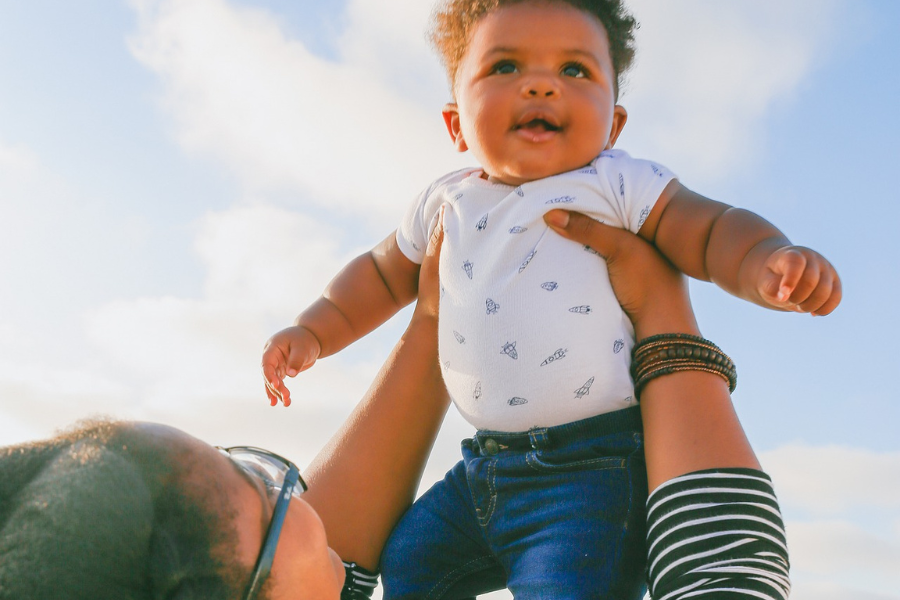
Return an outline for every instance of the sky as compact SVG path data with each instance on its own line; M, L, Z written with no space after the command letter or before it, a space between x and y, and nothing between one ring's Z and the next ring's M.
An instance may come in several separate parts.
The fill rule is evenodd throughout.
M442 70L423 39L431 4L420 0L86 0L82 2L0 0L0 446L45 437L80 418L98 414L169 423L213 444L259 444L307 464L360 398L409 318L408 309L371 335L292 381L293 406L269 408L258 367L263 342L313 300L341 266L394 231L408 202L434 178L474 162L453 150L439 113L449 94ZM621 98L630 118L617 147L669 166L688 187L715 199L756 211L780 227L796 243L817 249L835 264L844 282L844 303L828 317L774 313L738 300L707 283L693 283L691 289L702 332L730 354L740 370L734 405L765 468L773 476L786 517L796 600L900 600L900 437L895 432L900 415L894 372L900 323L892 308L900 287L900 214L893 182L899 161L900 3L885 0L630 0L639 22L638 58ZM458 441L473 431L451 410L422 481L426 488L458 459Z

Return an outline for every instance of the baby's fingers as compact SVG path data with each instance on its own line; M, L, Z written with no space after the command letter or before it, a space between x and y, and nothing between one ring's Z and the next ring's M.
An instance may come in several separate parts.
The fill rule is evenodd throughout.
M808 278L803 286L801 282L807 269L807 260L803 253L794 248L783 248L775 253L769 263L769 269L780 277L775 297L777 302L783 304L797 304L807 298L815 285L815 281L810 286ZM814 273L815 279L818 280L818 273Z
M283 381L285 374L283 365L276 362L263 362L262 367L266 390L271 406L275 406L280 401L286 406L290 406L290 393Z
M833 277L831 294L823 304L818 309L811 309L811 313L816 316L824 316L829 314L835 310L839 304L842 298L842 287L840 279L835 272Z
M265 384L266 394L270 401L270 406L274 406L278 403L279 399L277 395L271 387L267 381Z
M821 271L811 261L800 283L791 298L791 302L796 304L796 309L801 312L815 312L819 309L828 301L832 294L834 279L830 270L826 269Z
M831 313L841 301L841 282L836 272L831 265L826 263L822 266L817 285L806 299L799 304L799 308L804 312L809 312L817 316L823 316Z
M819 306L830 293L831 279L826 273L822 273L817 262L808 260L794 288L787 301L794 306L796 311L809 312L809 306Z

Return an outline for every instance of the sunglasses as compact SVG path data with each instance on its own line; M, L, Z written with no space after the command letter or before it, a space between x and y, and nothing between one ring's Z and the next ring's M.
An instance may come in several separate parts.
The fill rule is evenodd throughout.
M220 452L226 455L253 478L263 483L267 491L270 500L274 505L273 512L260 553L257 559L244 600L254 600L262 586L270 574L280 534L290 501L292 497L300 498L301 494L307 490L307 485L300 476L299 469L294 463L274 453L256 447L239 446L230 448L216 447Z

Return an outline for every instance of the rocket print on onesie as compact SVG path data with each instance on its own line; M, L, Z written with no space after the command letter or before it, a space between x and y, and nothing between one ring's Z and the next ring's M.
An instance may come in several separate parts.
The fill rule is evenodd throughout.
M480 169L459 171L441 178L421 195L407 213L397 237L401 252L420 264L435 215L444 204L444 239L440 260L441 295L439 329L439 353L447 389L463 416L479 430L525 431L534 427L551 427L635 405L629 370L634 337L632 325L618 304L609 282L605 262L550 230L543 221L543 214L557 207L582 212L608 224L637 232L673 174L653 162L634 159L621 150L604 151L589 167L511 187L485 180Z

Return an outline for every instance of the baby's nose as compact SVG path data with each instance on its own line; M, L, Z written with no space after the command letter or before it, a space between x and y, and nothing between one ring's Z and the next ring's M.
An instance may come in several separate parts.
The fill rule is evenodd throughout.
M539 96L548 97L554 95L555 90L551 89L541 89L536 86L529 90L529 95L534 96Z
M523 91L528 97L551 97L559 94L558 84L553 77L545 75L535 75L524 82Z

